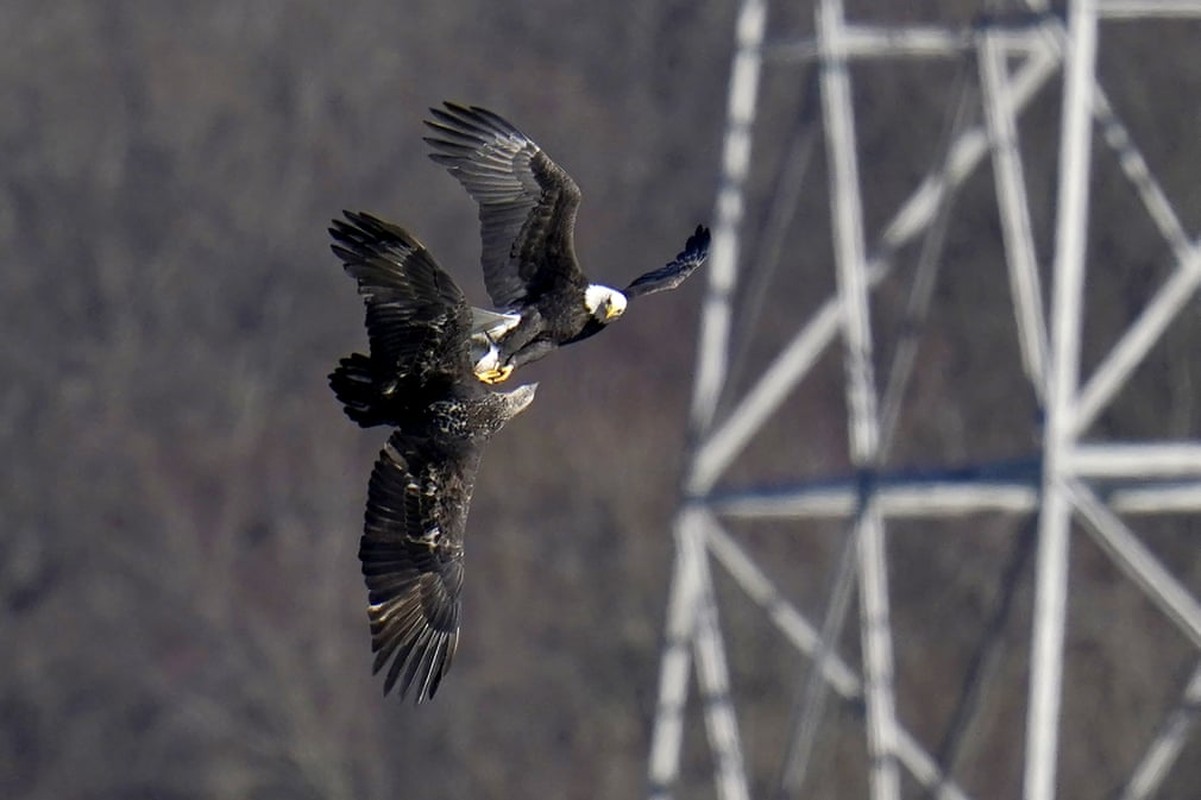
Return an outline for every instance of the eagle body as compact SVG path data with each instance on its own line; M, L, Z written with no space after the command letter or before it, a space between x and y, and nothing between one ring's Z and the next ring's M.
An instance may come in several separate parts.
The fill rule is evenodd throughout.
M385 694L399 682L401 695L414 690L418 703L433 696L451 664L458 644L466 520L484 443L532 402L537 384L494 393L474 378L473 338L476 316L459 289L419 242L402 229L366 214L346 212L346 222L335 220L331 228L332 246L364 297L370 353L344 357L330 376L330 385L348 416L360 426L388 425L395 428L372 468L359 554L369 599L368 612L376 672L386 669Z
M529 138L505 119L484 108L447 103L440 109L431 109L433 119L426 123L434 135L425 138L432 147L431 159L447 168L479 205L485 286L495 306L520 317L517 326L503 325L477 332L497 350L476 361L474 372L484 382L493 383L506 380L515 368L542 357L558 347L590 337L623 314L630 298L675 288L706 259L710 238L708 230L700 225L673 262L638 277L623 291L591 282L581 270L574 249L574 226L581 193L572 178Z
M533 299L528 306L514 310L520 321L514 326L506 327L497 337L489 336L488 341L495 345L497 362L511 370L541 358L559 346L582 340L602 331L609 322L597 318L578 299L574 293L557 292Z
M403 379L377 370L369 357L355 353L341 360L338 367L330 377L331 386L348 416L362 427L390 425L409 438L438 440L450 450L459 445L479 445L495 434L512 415L511 408L525 400L529 386L506 394L482 389L477 381L447 382L444 375L432 374L428 383L422 383L407 376Z

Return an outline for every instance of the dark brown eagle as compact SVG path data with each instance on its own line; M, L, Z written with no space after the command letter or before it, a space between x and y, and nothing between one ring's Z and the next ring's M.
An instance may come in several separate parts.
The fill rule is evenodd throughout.
M451 664L458 643L463 572L463 536L483 443L533 401L536 383L503 393L488 390L474 377L471 339L475 318L461 291L419 242L402 229L366 214L345 212L346 222L335 220L331 228L332 248L364 297L370 355L354 354L342 359L328 381L348 416L361 426L389 425L395 427L371 474L359 555L367 588L375 673L386 667L385 694L399 681L401 695L414 691L418 703L433 696Z
M710 242L709 230L700 225L674 260L637 278L622 291L591 282L580 269L574 250L573 233L581 192L570 176L530 139L509 122L484 108L445 103L443 109L431 109L433 120L425 122L435 134L425 139L434 149L431 159L445 166L479 204L485 286L499 313L476 330L497 346L475 362L475 373L483 382L494 383L507 379L515 368L538 359L558 347L592 336L624 313L629 299L677 287L705 260Z

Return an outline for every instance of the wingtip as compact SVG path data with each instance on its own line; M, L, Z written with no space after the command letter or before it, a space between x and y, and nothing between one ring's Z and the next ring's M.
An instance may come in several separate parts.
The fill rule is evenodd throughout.
M356 228L362 230L367 230L370 226L379 224L381 221L370 213L362 211L354 211L347 209L342 209L343 219L334 218L331 223L330 234L336 231L343 231Z
M465 108L463 104L450 100L443 100L441 106L429 106L430 115L436 117L442 116L448 113L457 113L461 111Z
M485 144L496 137L507 138L516 138L526 142L531 141L523 132L505 118L482 106L445 100L441 108L433 107L429 109L430 119L424 120L425 125L434 130L460 138L466 137L480 139L479 144Z

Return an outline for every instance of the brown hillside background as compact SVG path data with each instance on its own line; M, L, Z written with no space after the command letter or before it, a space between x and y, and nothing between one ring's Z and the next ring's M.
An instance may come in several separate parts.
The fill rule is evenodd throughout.
M672 551L670 525L682 464L703 270L678 291L637 302L613 329L527 368L520 378L541 380L538 398L486 451L468 527L464 632L458 660L433 703L417 708L385 698L371 674L364 592L356 555L367 477L386 431L360 431L341 415L324 380L337 358L365 345L360 299L328 249L327 222L343 208L370 210L412 229L478 304L484 304L475 204L426 154L421 119L443 98L484 105L512 119L568 169L585 192L575 243L592 279L619 285L674 256L696 223L712 221L736 3L727 0L366 2L9 2L0 11L0 654L0 796L13 799L184 800L191 798L633 798L643 793ZM1033 561L1021 559L1024 521L983 516L963 523L897 524L889 537L901 721L937 756L971 660L991 640L997 657L955 774L978 799L1019 795ZM990 171L985 165L959 197L890 467L960 465L1035 455L1038 408L1021 372ZM1065 797L1104 797L1120 786L1196 664L1196 652L1084 535L1074 536L1061 773ZM1101 78L1190 232L1201 230L1201 25L1106 23L1101 38ZM869 241L936 160L957 84L954 64L885 62L853 70ZM1169 254L1101 144L1097 144L1083 370L1091 370L1170 272ZM775 780L792 702L807 666L719 571L722 617L754 791L762 796ZM846 426L839 350L833 349L722 481L733 488L846 473ZM741 390L834 287L824 155L819 145L784 256L754 317L733 381ZM1196 298L1090 433L1094 439L1201 437L1201 319ZM806 613L820 621L842 528L829 523L730 526ZM747 213L745 269L753 271L766 207L803 91L802 68L767 66ZM1021 126L1042 262L1052 253L1059 78L1040 92ZM833 703L816 758L811 797L864 797L863 731L858 710ZM1130 521L1184 583L1201 590L1195 517ZM907 248L873 301L882 376L896 340L919 248ZM690 712L681 797L712 797L701 718ZM1188 745L1163 797L1193 797L1201 781L1201 744ZM977 4L909 2L906 19L969 23ZM775 4L769 26L774 39L813 30L806 4ZM869 0L849 4L855 19L900 20L895 3ZM1005 569L1018 576L1007 612L1001 613ZM849 625L843 654L857 665L859 644Z

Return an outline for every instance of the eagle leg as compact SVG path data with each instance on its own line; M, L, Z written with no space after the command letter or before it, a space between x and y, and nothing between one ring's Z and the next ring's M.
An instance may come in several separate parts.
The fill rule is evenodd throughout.
M510 355L504 362L515 369L538 360L556 349L558 345L552 340L545 338L537 338Z
M547 325L541 313L537 308L532 307L524 310L518 323L508 330L495 340L500 350L500 362L510 362L515 354L524 349L545 332Z

